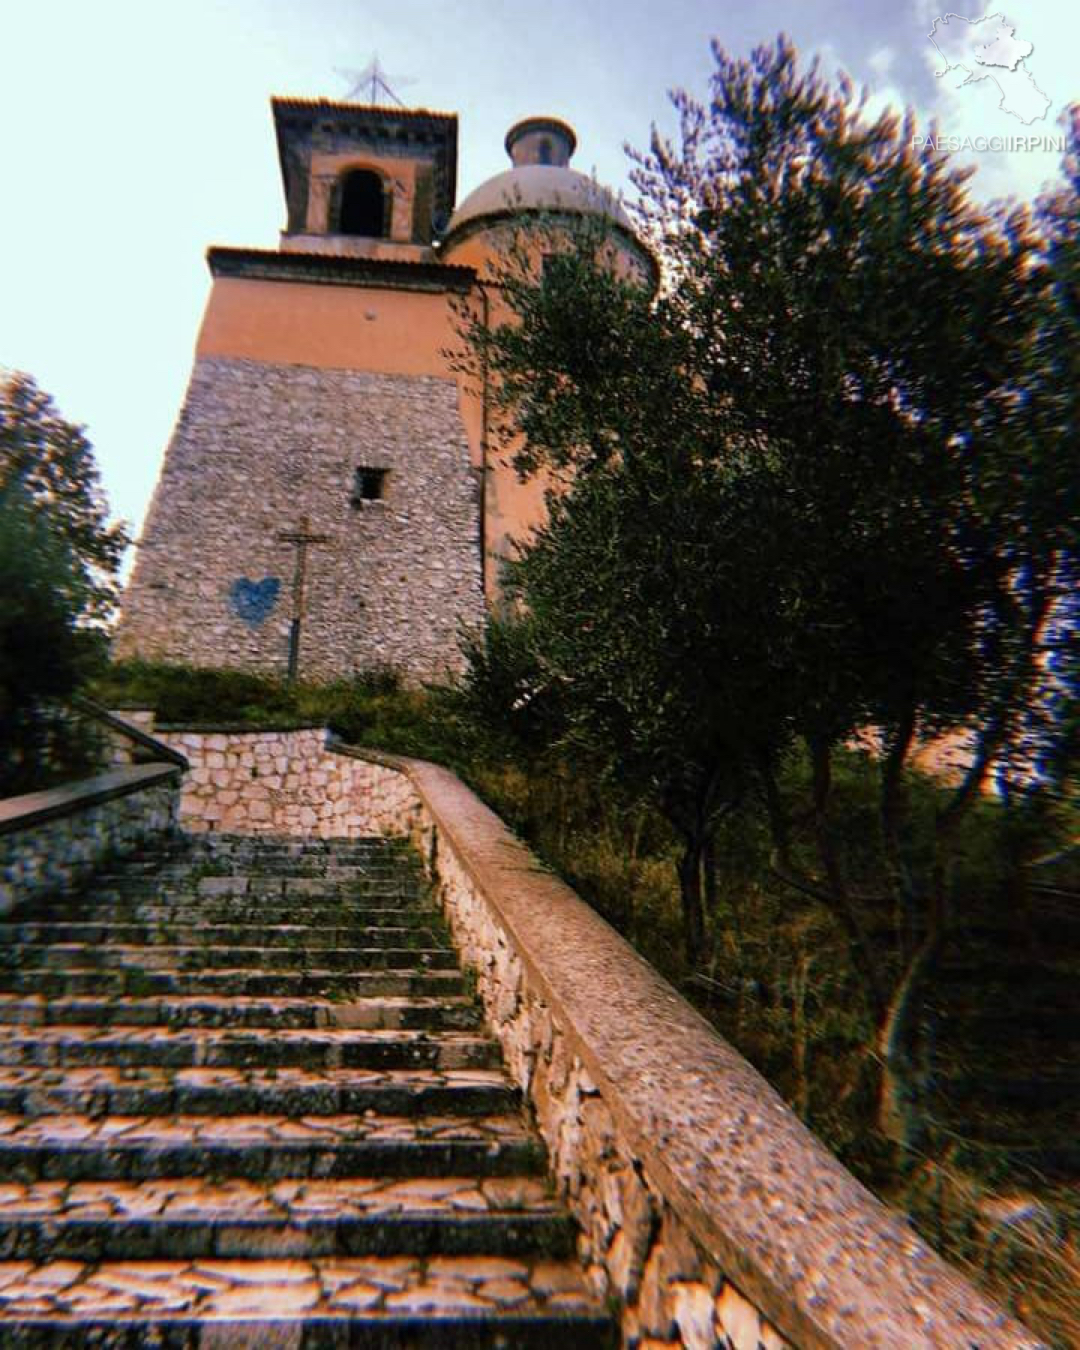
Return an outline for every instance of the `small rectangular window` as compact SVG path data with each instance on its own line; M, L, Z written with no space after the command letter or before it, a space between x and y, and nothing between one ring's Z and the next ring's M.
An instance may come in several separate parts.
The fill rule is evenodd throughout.
M358 466L355 471L351 502L354 507L360 507L365 503L384 499L387 469L364 466Z

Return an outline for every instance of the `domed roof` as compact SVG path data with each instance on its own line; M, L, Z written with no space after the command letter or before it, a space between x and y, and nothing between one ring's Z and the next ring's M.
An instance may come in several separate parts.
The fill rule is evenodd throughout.
M590 178L565 166L538 164L528 164L515 167L484 182L465 198L453 213L448 228L448 236L466 225L484 218L499 217L521 212L535 213L546 212L606 215L626 230L632 232L633 227L626 213L614 195Z
M448 236L480 220L505 217L510 214L544 212L605 215L632 235L633 229L630 220L614 195L591 179L569 168L569 161L576 147L576 136L571 126L557 118L544 116L524 119L510 128L505 143L514 167L480 184L458 207L449 221Z

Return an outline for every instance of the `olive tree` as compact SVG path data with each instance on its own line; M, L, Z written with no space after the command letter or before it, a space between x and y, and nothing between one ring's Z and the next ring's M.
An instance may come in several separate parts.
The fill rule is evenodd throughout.
M659 255L665 280L657 296L614 271L595 222L570 235L540 275L512 252L495 273L511 318L490 328L475 316L465 324L472 364L492 378L507 448L524 474L543 466L557 475L547 520L511 571L544 680L557 687L568 724L583 729L618 774L646 788L686 841L681 880L688 956L701 954L704 932L698 863L717 816L756 790L769 807L778 877L823 899L847 931L876 1029L873 1051L882 1064L881 1127L898 1142L912 1143L919 1131L918 1015L949 932L950 874L959 827L997 766L1024 758L1038 709L1048 741L1061 747L1068 679L1048 677L1047 634L1061 631L1076 558L1075 475L1067 469L1071 417L1069 231L1051 233L1025 210L980 210L943 158L915 153L911 118L868 118L847 83L830 84L783 39L739 61L717 48L709 102L675 94L681 133L636 156L642 230ZM865 899L849 883L834 821L833 775L836 752L871 731L880 743L880 816L884 880L899 918L891 949L869 939ZM904 784L918 745L949 732L969 743L967 772L941 799L929 858L911 851ZM780 755L793 740L803 746L812 772L809 808L795 832L776 778Z

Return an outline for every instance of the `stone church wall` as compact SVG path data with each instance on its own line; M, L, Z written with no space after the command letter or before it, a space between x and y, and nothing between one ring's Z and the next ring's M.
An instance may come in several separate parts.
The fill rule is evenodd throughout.
M375 667L395 667L415 681L460 668L459 631L482 620L478 493L453 381L427 376L399 376L202 357L197 363L148 517L135 569L123 604L115 654L286 673L298 545L281 536L305 531L323 538L309 546L299 666L300 677L326 678ZM384 470L382 498L354 502L359 468Z

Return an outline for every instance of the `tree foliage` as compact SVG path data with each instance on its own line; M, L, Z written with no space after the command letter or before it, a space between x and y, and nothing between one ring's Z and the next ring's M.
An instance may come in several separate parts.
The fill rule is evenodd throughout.
M0 490L0 795L8 795L36 787L48 760L65 757L74 744L51 709L55 701L69 695L94 666L102 653L101 634L76 622L88 599L84 578L65 541L48 527L25 493L13 484Z
M769 805L779 874L826 897L848 932L876 1021L886 1085L881 1123L897 1136L911 1137L919 1008L948 934L950 860L958 825L996 765L1032 796L1035 763L1071 762L1067 735L1076 684L1068 618L1078 558L1075 458L1075 186L1039 213L979 210L944 159L914 152L911 117L867 120L849 85L832 86L783 39L740 62L718 49L708 105L678 93L679 142L656 137L637 161L642 226L661 259L666 283L656 297L615 273L596 226L585 226L536 277L523 247L497 270L510 322L467 329L474 361L494 378L506 445L524 473L546 466L561 475L546 524L511 571L510 583L527 611L539 685L557 688L566 727L655 800L687 842L682 877L687 945L692 958L703 944L700 866L715 819L753 792ZM895 951L883 952L866 936L862 898L850 891L831 820L833 759L838 748L872 729L882 745L880 821L884 879L899 915ZM950 731L969 738L968 770L940 809L933 858L912 858L905 823L904 771L921 740ZM812 800L793 817L777 786L777 760L791 742L803 743L812 767ZM792 845L798 834L812 840L812 855Z
M64 756L71 744L54 704L73 691L104 652L103 624L115 600L116 574L126 542L124 527L110 523L90 445L81 429L65 421L28 375L0 374L0 794L24 790L39 782L48 760Z
M124 524L111 522L91 444L83 428L62 418L50 397L25 373L0 371L0 491L17 490L42 517L51 531L63 539L82 577L84 587L79 614L88 621L108 618L117 595L117 574L129 540Z

